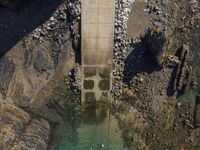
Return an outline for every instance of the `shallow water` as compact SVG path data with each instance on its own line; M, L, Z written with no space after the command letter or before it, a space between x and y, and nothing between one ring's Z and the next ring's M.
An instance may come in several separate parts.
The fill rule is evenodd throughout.
M63 131L63 138L58 141L53 147L54 150L107 150L123 150L123 141L121 137L121 132L118 125L116 118L111 114L109 109L107 106L103 105L96 105L94 106L85 108L82 114L81 120L78 127L69 131Z

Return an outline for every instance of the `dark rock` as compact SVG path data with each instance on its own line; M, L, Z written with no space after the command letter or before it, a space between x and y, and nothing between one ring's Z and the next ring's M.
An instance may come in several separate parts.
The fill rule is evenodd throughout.
M7 89L12 78L15 70L15 66L14 63L6 58L2 58L1 60L0 58L0 86L1 90L7 90Z
M199 94L196 98L195 112L194 119L194 124L196 127L200 127L200 96Z
M42 52L38 52L37 58L36 59L34 63L34 66L37 71L41 73L45 72L45 71L53 69L52 68L52 63L47 59L49 58L45 58L44 54Z

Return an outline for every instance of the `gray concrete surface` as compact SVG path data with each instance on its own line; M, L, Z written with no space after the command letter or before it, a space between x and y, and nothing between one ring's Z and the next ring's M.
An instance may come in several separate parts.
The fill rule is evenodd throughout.
M102 90L99 87L99 83L102 79L103 78L99 76L99 68L105 67L106 68L110 67L109 71L110 75L109 78L110 82L111 76L112 69L111 69L113 50L114 27L115 4L115 0L82 0L82 20L81 24L82 44L81 46L82 50L82 102L87 101L85 98L85 93L88 92L93 92L95 93L96 101L100 99L102 94ZM95 68L96 68L96 75L95 75L91 77L86 77L84 73L85 71L85 67L90 68L90 67ZM93 89L87 90L83 87L84 80L93 80L95 84ZM109 90L105 91L110 95ZM111 87L111 81L109 86Z

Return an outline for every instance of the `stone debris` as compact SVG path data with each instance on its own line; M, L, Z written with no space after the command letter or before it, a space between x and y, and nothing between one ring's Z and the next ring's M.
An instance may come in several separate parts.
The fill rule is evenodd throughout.
M117 96L118 98L122 93L123 81L122 83L123 78L123 74L124 62L123 62L127 55L130 50L128 48L132 41L131 39L127 38L127 29L128 17L132 7L134 0L116 0L115 3L116 10L115 15L116 13L115 20L115 24L114 37L114 45L113 72L113 78L112 93L114 97L114 100Z
M66 80L66 84L68 89L72 90L72 92L76 95L80 95L81 89L81 67L78 63L76 64L75 65L75 66L69 74L69 76L70 80Z
M178 57L173 55L169 55L166 62L166 66L169 67L175 68L177 66L179 66L177 65L181 62L180 61Z
M77 22L80 22L81 7L81 3L80 0L67 0L69 1L65 1L55 12L49 19L48 21L33 31L32 38L38 40L39 42L43 42L45 39L46 38L50 38L53 36L48 32L53 31L59 31L59 29L63 29L70 28L71 32L71 35L74 40L81 37L79 35L75 26L76 26Z

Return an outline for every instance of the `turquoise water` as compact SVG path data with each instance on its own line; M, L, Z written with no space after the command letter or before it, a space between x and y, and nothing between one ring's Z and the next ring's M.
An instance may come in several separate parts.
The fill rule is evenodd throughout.
M101 105L97 105L99 106L94 106L86 108L82 113L81 122L80 122L78 127L69 131L62 131L65 132L60 134L64 134L63 138L58 141L54 146L53 149L56 150L109 150L123 150L123 141L121 136L121 132L118 126L117 120L116 119L110 112L109 108L107 106Z

